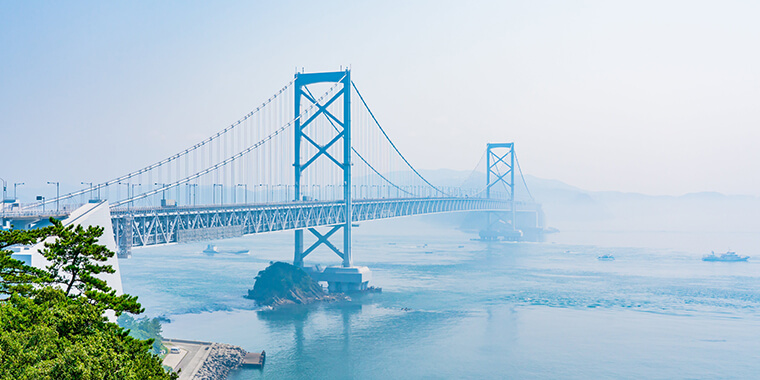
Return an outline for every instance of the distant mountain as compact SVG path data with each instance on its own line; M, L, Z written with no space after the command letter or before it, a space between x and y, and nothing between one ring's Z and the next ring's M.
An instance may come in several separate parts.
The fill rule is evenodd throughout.
M542 204L548 225L559 229L625 231L750 231L760 231L760 219L754 216L760 214L760 198L746 195L727 195L715 192L698 192L675 196L661 196L615 191L589 191L555 180L525 175L528 191L519 176L515 180L515 191L517 200L528 200L532 197L535 201ZM420 172L433 183L440 186L458 186L464 183L466 187L481 188L485 186L485 172L443 170L427 170Z

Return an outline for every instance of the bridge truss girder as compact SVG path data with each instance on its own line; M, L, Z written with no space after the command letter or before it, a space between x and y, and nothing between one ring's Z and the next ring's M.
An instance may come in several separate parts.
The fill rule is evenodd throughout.
M170 208L151 208L127 210L112 210L112 224L116 242L122 251L138 247L184 242L216 239L262 233L290 230L314 229L312 233L317 232L316 227L328 227L341 229L347 223L406 216L446 212L469 211L509 211L510 203L504 200L477 198L421 198L417 199L389 199L359 200L355 202L350 222L345 219L345 204L341 202L297 202L261 205L236 205L211 207L193 206ZM191 235L193 231L198 232L196 239ZM303 257L315 250L304 251ZM326 234L317 233L317 240Z

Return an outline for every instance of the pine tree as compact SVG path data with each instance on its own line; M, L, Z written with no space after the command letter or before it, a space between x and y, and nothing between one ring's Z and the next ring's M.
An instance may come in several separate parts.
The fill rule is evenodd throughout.
M41 253L51 264L46 268L51 278L50 284L62 285L65 294L70 297L86 297L90 303L103 305L107 309L114 310L118 316L125 311L135 314L140 314L143 310L136 297L125 295L116 295L116 291L109 287L106 281L96 277L101 273L111 274L116 273L112 266L104 263L115 254L105 246L97 244L98 239L104 232L103 227L91 226L85 228L80 225L73 225L65 226L59 221L51 218L52 228L52 235L57 238L52 242L45 243L45 248Z

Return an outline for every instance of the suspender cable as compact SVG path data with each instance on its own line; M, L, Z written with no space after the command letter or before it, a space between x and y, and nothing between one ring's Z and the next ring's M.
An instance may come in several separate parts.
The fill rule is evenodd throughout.
M450 196L450 195L441 190L432 184L419 173L408 161L398 149L395 145L391 140L378 121L370 109L353 81L352 80L352 85L357 94L377 126L396 152L414 173L428 185L437 191L445 195Z

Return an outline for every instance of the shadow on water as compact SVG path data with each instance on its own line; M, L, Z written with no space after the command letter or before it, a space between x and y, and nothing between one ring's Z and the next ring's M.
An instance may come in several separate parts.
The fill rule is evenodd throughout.
M277 353L274 360L268 360L268 367L278 366L277 362L292 361L300 362L329 361L337 355L349 356L351 351L351 329L352 319L361 314L364 306L362 301L340 301L336 302L301 305L290 305L271 310L261 310L256 312L258 318L271 331L288 332L292 333L292 342L286 351ZM277 378L281 374L271 373L266 366L261 370L239 370L234 375L241 376L231 378L249 378L257 373L261 376ZM327 359L321 356L325 352L316 352L308 347L319 347L328 344L332 347L336 348L340 347L340 353L327 353ZM339 368L332 366L331 370L344 374L350 373L351 369L348 361L340 361ZM326 329L325 324L332 325L339 320L340 327ZM342 331L337 337L336 331Z
M410 357L401 349L415 346L433 331L440 331L456 321L461 320L462 315L382 306L384 294L356 297L351 301L347 301L305 305L295 305L273 310L256 311L257 318L271 334L278 335L278 348L267 349L267 363L262 370L242 369L230 374L229 380L241 379L276 378L303 379L322 378L329 373L332 379L367 378L372 373L388 372L387 362L407 363L412 366Z

